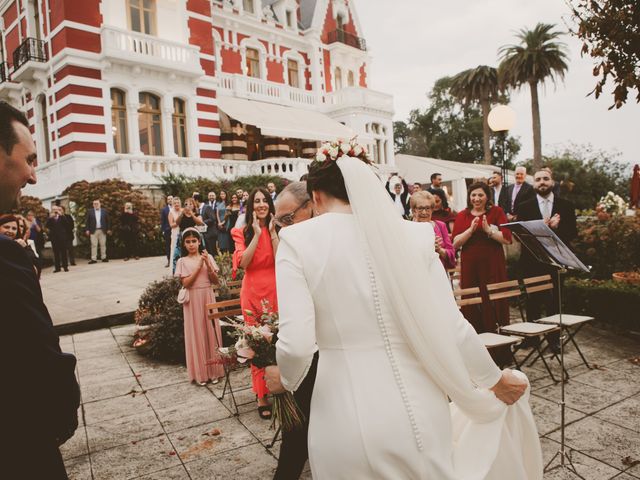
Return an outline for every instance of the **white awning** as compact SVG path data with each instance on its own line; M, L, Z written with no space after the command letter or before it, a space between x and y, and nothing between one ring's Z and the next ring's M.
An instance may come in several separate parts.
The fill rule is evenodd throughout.
M263 135L286 138L323 141L334 141L338 139L351 139L355 134L352 129L334 120L323 114L313 111L282 106L259 101L249 100L231 97L218 97L218 108L230 117L245 124L253 125L260 128Z

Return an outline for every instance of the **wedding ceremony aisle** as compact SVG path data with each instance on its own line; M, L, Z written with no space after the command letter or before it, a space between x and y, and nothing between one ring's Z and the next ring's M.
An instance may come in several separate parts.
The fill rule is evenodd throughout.
M280 441L268 449L275 432L269 429L270 422L259 419L251 389L248 368L235 372L232 379L237 401L240 405L240 416L233 417L229 394L221 402L215 397L222 391L222 383L200 387L189 384L185 367L153 361L142 356L131 347L134 325L128 325L60 337L62 350L76 354L78 361L77 373L82 395L82 404L79 414L80 425L74 437L61 447L70 480L144 479L148 480L271 479L276 465ZM587 369L573 348L565 356L571 380L566 384L567 416L566 442L573 450L573 461L580 475L589 480L631 480L640 478L640 373L638 342L591 326L580 332L578 339L584 354L595 368ZM545 463L558 451L560 436L560 386L552 381L542 365L538 362L532 367L523 369L533 383L531 401L542 444ZM556 470L545 475L545 479L576 478ZM312 478L307 467L302 479ZM559 373L556 364L554 375Z

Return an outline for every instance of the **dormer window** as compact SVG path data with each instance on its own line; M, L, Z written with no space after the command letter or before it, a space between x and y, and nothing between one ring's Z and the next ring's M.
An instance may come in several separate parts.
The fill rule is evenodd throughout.
M156 9L155 0L127 0L128 4L129 28L133 31L151 35L156 35Z
M286 13L286 21L287 27L292 28L294 28L293 16L293 12L291 10L287 10Z
M254 0L243 0L243 7L244 11L249 13L253 14L255 13L254 4Z
M340 30L344 30L344 18L342 15L338 15L336 20L337 24L337 29Z

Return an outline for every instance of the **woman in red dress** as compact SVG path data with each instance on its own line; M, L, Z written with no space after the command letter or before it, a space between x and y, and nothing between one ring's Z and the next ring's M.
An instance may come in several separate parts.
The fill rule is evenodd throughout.
M456 217L452 235L454 247L461 250L461 288L480 287L486 305L489 305L486 284L507 281L506 262L502 244L510 244L512 240L511 233L507 228L499 228L500 224L508 223L506 216L502 208L492 205L490 188L486 183L477 182L468 187L467 208L460 212ZM507 300L501 300L494 303L494 308L482 308L482 314L473 306L463 307L463 314L479 333L496 331L496 321L501 325L509 324L509 309Z
M239 267L245 270L240 296L242 312L252 311L257 317L262 310L262 301L267 300L273 311L278 312L276 289L275 266L275 255L277 248L278 240L273 219L275 209L269 192L263 188L256 188L251 192L246 205L246 225L242 228L235 228L230 231L235 244L235 250L233 256L234 272ZM271 408L267 396L269 392L264 379L264 370L251 366L253 391L257 394L259 416L264 419L271 419ZM244 318L246 324L250 325L255 324L255 318L245 313Z

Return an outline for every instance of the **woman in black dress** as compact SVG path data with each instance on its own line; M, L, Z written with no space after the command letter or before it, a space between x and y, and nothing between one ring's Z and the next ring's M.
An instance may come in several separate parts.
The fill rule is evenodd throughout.
M139 232L139 217L133 210L133 206L131 202L126 202L124 206L124 210L120 218L121 237L125 247L125 256L124 260L127 261L132 257L138 260L139 258L138 252Z

